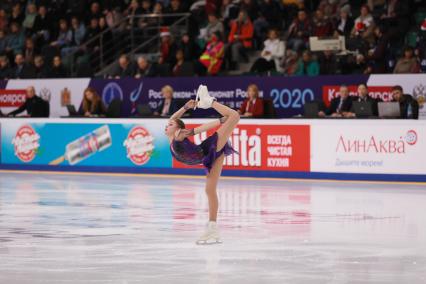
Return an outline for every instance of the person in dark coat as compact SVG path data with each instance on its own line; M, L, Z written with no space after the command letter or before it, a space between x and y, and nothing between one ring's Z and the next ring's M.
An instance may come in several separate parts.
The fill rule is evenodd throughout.
M401 86L397 85L392 88L393 102L399 102L400 106L400 110L401 114L400 117L406 119L418 119L419 111L419 105L417 101L412 96L407 94L403 94L403 90Z
M38 96L36 95L35 88L32 86L26 88L26 99L24 104L22 105L17 109L9 113L8 116L15 116L25 111L26 111L28 116L33 117L49 117L49 103Z
M346 116L348 112L350 112L352 105L352 100L349 96L349 90L347 86L341 84L340 89L340 93L339 97L333 98L330 103L329 107L324 111L321 111L317 114L321 117L325 117L323 116L329 115L332 117L342 117Z

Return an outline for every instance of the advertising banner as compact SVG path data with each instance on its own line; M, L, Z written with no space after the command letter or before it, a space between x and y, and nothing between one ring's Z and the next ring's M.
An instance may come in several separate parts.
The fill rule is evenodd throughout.
M234 131L230 139L232 146L239 154L234 154L227 156L224 162L224 168L234 170L251 170L274 171L293 171L310 172L310 129L309 125L288 125L248 124L240 124ZM190 138L198 145L216 130L212 130L207 133L198 134ZM173 168L185 168L194 167L185 165L173 159ZM190 124L186 127L191 128L199 126L199 124Z
M70 104L75 105L77 109L80 106L83 96L84 89L88 86L90 79L88 78L84 78L82 79L44 79L8 80L5 93L6 92L13 90L12 93L7 94L0 92L0 104L3 104L1 99L3 96L10 101L13 97L17 102L13 105L12 105L6 101L7 105L0 105L0 107L7 107L2 111L5 113L12 111L18 107L17 103L23 103L22 98L24 98L25 90L28 86L35 86L36 94L50 103L50 117L68 116L68 112L66 106ZM17 97L19 93L22 97Z
M413 98L417 100L419 104L419 119L426 119L426 108L425 104L426 96L426 74L406 74L390 75L386 75L374 74L369 77L367 84L370 86L390 86L399 85L402 87L405 94L409 94L413 96Z
M369 123L368 125L362 121L345 121L345 124L341 121L327 122L311 124L311 136L312 142L311 150L312 154L311 161L311 172L352 173L401 174L426 174L426 164L422 158L426 147L426 125L416 124L409 121L398 121L398 123L383 123Z
M24 164L31 165L72 166L123 167L171 167L172 163L168 142L163 133L163 127L158 126L163 122L153 121L141 123L127 123L123 124L105 123L48 123L26 122L22 120L9 120L1 125L1 164Z
M199 84L204 84L208 86L210 94L215 97L218 101L227 105L232 108L237 109L247 97L246 88L251 84L256 84L259 88L260 96L271 100L276 110L278 117L290 117L303 114L303 106L306 102L314 100L322 100L323 85L354 84L365 83L369 76L361 75L359 76L329 76L307 77L231 77L157 78L136 79L130 78L117 80L97 79L91 80L90 85L95 88L102 97L105 104L108 105L113 99L118 98L123 101L122 111L123 115L127 116L136 114L136 104L148 104L152 109L156 109L162 97L161 90L165 85L170 85L174 90L174 98L187 100L188 99L194 98ZM194 117L205 117L215 112L209 111L198 111L193 114Z

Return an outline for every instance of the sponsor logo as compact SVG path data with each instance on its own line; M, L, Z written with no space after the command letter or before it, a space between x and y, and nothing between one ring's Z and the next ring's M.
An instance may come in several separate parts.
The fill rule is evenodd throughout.
M61 106L64 107L71 104L71 91L67 88L65 88L61 90Z
M238 153L226 156L224 163L225 168L239 170L302 171L310 171L310 137L309 126L303 125L239 125L233 132L229 140L232 146ZM204 132L193 136L194 143L199 144L215 132L210 130L208 133ZM194 167L177 162L179 161L173 160L174 167L181 168ZM188 129L199 125L187 125Z
M121 88L118 83L114 82L109 82L104 88L102 93L102 97L103 103L107 106L115 99L119 99L121 102L123 99L123 92Z
M421 84L414 86L413 91L413 97L418 101L419 107L419 108L423 108L425 103L426 97L426 86Z
M409 130L406 135L395 139L387 139L379 138L373 135L368 138L362 139L345 138L343 134L339 136L335 150L336 153L355 153L378 154L405 154L407 149L407 145L412 146L416 144L417 140L417 133L413 130Z
M412 130L409 130L406 135L405 138L405 142L406 140L407 144L411 145L415 145L417 141L417 135L416 131Z
M133 90L130 94L130 101L132 106L131 110L131 114L134 114L136 111L136 103L140 96L142 92L143 88L143 82L141 82L138 87L137 89Z
M40 91L39 93L41 98L46 101L50 102L51 98L51 94L52 96L50 89L49 89L45 87L43 87Z
M376 99L379 98L384 101L386 102L392 100L392 90L391 92L392 87L390 86L368 86L369 96ZM323 86L323 101L328 105L329 103L332 99L340 96L340 86L333 86L325 85L327 86ZM349 85L348 87L350 96L358 96L358 95L357 91L358 87L357 85Z
M154 143L153 145L154 138L146 129L141 126L134 126L129 132L127 138L122 145L127 148L127 158L131 160L134 164L138 165L142 165L146 164L149 160L151 156L154 149Z
M252 135L249 135L247 130L243 129L235 128L232 135L230 139L233 147L239 154L234 154L227 157L225 161L224 165L231 166L243 166L260 167L262 160L262 151L261 132L260 128L256 128L256 133ZM202 136L199 134L194 136L194 140L195 144L200 144L203 139L204 141L207 137L207 133L205 131Z
M25 103L26 97L26 91L24 90L0 90L0 107L18 107Z
M38 133L36 133L32 127L28 125L26 125L19 128L15 136L12 141L12 143L14 146L15 155L23 162L27 163L32 161L35 157L37 151L40 145L39 143L40 137Z

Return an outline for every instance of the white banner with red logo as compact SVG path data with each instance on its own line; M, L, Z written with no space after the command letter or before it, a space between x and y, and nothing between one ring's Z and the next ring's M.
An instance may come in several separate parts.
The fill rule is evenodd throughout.
M50 103L50 117L68 116L66 105L72 104L78 109L82 101L84 89L87 88L91 79L87 78L82 78L78 79L41 79L33 80L29 79L25 80L9 80L5 90L0 90L0 106L5 114L14 110L25 102L25 91L27 87L32 86L36 89L36 94Z
M424 158L426 147L426 125L420 121L406 120L358 120L350 121L346 120L332 121L323 120L311 124L311 153L311 171L316 172L365 173L388 174L426 174L426 162Z

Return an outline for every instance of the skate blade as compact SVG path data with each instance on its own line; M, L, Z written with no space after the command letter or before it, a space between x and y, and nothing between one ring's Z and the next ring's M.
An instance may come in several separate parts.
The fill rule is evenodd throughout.
M206 240L200 240L196 241L196 244L199 245L211 245L220 244L223 242L219 239L213 239L215 240L210 240L204 241Z

